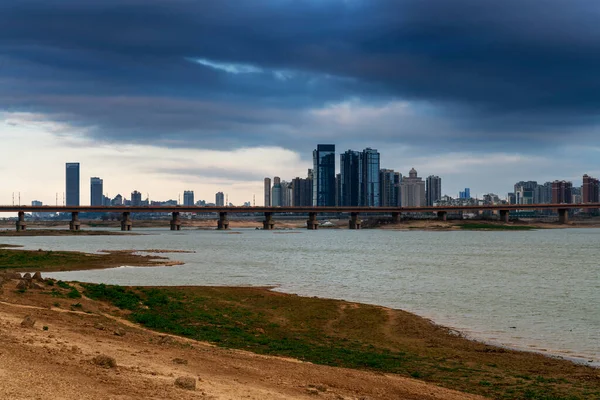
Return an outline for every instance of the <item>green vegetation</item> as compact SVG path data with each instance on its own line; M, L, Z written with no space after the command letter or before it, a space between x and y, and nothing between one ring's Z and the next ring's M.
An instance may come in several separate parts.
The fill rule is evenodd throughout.
M600 378L595 370L535 354L509 351L466 340L409 313L374 306L354 304L341 301L285 295L256 288L130 288L102 285L82 284L88 297L109 302L123 310L131 320L155 330L210 342L219 346L249 350L257 353L292 357L320 364L402 374L458 390L500 399L587 399L600 397ZM525 380L521 377L533 375L537 378Z
M522 225L510 225L502 224L480 223L465 223L460 225L461 229L466 230L497 230L524 231L529 230L540 229L535 227Z

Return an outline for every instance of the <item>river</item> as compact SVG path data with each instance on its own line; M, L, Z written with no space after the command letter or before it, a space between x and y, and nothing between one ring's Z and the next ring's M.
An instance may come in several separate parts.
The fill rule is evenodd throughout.
M472 338L495 344L568 358L589 365L600 366L600 229L553 229L533 231L455 231L445 232L377 230L262 231L247 229L227 231L187 230L176 232L160 229L137 229L142 235L108 236L91 236L5 237L1 242L25 245L26 249L75 250L89 252L126 249L146 250L151 249L191 250L195 253L162 254L186 262L180 267L123 268L46 274L59 279L126 285L235 285L276 286L279 291L375 304L407 310L459 331Z

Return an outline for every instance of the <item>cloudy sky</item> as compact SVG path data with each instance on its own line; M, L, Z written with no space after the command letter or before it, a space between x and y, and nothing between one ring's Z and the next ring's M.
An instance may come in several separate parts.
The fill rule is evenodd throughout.
M90 0L0 0L0 204L11 204L13 192L20 192L22 205L36 199L52 205L64 191L65 161L81 162L82 204L89 203L89 177L102 176L105 192L112 196L138 190L154 199L176 199L186 188L196 191L196 198L213 201L216 190L228 193L230 202L240 204L256 195L256 205L262 205L262 177L277 175L285 179L306 175L316 143L335 143L338 151L371 147L381 151L383 167L406 173L414 166L422 177L435 173L443 178L443 193L453 195L466 186L476 195L492 192L505 196L516 181L567 179L579 185L584 172L599 177L600 41L600 10L596 0L507 0L491 2L478 0Z

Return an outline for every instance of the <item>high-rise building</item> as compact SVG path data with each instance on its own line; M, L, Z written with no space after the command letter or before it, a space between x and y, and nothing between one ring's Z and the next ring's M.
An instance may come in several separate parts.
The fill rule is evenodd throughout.
M582 196L582 203L595 203L600 201L599 192L599 180L595 178L589 176L587 174L583 175Z
M103 206L104 200L103 202L104 197L103 192L103 179L96 177L92 177L90 180L90 185L91 191L90 202L91 206Z
M401 206L401 185L403 178L401 173L399 172L395 172L394 175L394 185L396 189L396 196L397 202L396 206Z
M292 205L296 207L307 206L312 206L313 196L312 197L313 185L312 178L304 179L297 177L292 180L292 186L293 196Z
M313 152L313 206L335 206L335 145L331 144L319 144Z
M362 183L360 204L361 206L376 207L381 206L380 189L380 154L376 149L366 148L361 154Z
M66 206L80 206L80 163L66 163Z
M117 194L114 199L111 200L111 205L114 206L122 206L123 204L123 199L122 195L118 194Z
M131 194L131 206L141 206L142 204L142 194L136 190L134 190Z
M271 205L271 179L267 177L265 178L264 179L264 206L266 207L270 207Z
M519 181L514 186L514 191L516 204L533 204L537 202L536 193L536 189L538 185L537 181Z
M284 207L288 207L292 206L293 196L293 191L291 182L283 181L280 182L281 190L281 206Z
M398 191L396 183L396 171L389 169L380 169L380 186L381 206L386 207L394 207L398 205Z
M281 180L279 177L274 177L273 182L273 186L271 192L271 205L274 207L281 207L283 198Z
M442 195L441 188L441 178L438 176L431 175L426 178L426 206L433 206L435 202L439 201Z
M471 197L470 192L470 188L465 188L465 190L459 192L459 198L462 199L470 199Z
M547 204L552 202L552 182L547 182L542 185L535 185L533 202L537 204Z
M566 203L570 204L572 201L572 182L560 181L557 180L552 183L552 204L562 204Z
M342 193L341 185L342 185L341 175L342 174L338 173L335 178L335 191L336 195L335 196L335 205L337 206L341 206L341 201L342 197L341 193Z
M186 190L188 191L184 191L184 195L183 196L184 200L183 205L186 206L194 206L195 203L194 198L194 192L190 190Z
M224 206L225 204L225 200L224 193L222 192L218 192L216 193L215 202L216 206Z
M358 206L360 203L361 179L361 173L360 152L349 150L340 155L340 179L339 183L340 191L340 197L339 206Z
M403 177L401 185L401 203L403 207L420 207L426 205L425 190L425 183L421 178L417 176L417 172L413 167L409 173L409 177Z

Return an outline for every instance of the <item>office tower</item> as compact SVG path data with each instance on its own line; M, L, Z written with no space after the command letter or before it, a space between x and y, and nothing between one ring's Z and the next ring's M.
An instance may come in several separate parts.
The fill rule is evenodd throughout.
M396 182L396 171L389 169L380 169L380 186L381 206L386 207L394 207L398 205L398 201L397 197L398 193Z
M97 177L92 177L90 180L90 187L91 191L90 202L91 206L103 206L104 195L103 194L103 180Z
M537 181L521 181L514 184L515 204L532 204L537 202L536 195L536 189L538 185Z
M66 206L80 206L80 163L66 163Z
M123 199L122 195L118 194L117 194L114 199L111 200L111 205L114 206L122 206L123 204Z
M273 182L273 186L271 192L271 205L274 207L281 207L282 205L282 192L281 179L278 177L274 177Z
M402 178L403 178L400 172L395 172L394 175L394 185L396 190L396 194L395 196L397 201L396 206L401 206L401 188Z
M312 174L310 174L308 179L304 179L297 177L292 180L292 195L293 199L291 204L296 207L308 206L312 206L313 196L312 194L313 188Z
M507 200L508 204L516 204L516 197L515 193L511 192L509 192L507 196Z
M313 206L335 206L335 145L331 144L319 144L313 152Z
M292 190L292 186L291 182L283 181L280 182L281 192L281 206L284 207L290 207L292 204L293 195Z
M540 204L546 204L551 203L552 199L552 182L547 182L542 185L535 186L533 199L533 203Z
M194 192L189 190L188 191L184 191L184 196L183 194L184 200L183 206L194 206L195 203L194 198Z
M437 176L431 175L426 178L426 206L433 206L435 202L439 201L442 195L441 192L441 178Z
M264 205L265 207L269 207L272 205L271 200L271 179L267 177L265 178L264 179Z
M215 200L216 206L224 206L225 204L225 200L223 192L217 192L216 195L216 202Z
M420 207L426 205L425 190L425 183L421 178L417 176L417 172L413 167L409 173L409 177L403 177L401 185L401 203L403 207Z
M131 194L131 206L141 206L142 204L142 194L136 190L134 190Z
M470 192L470 188L465 188L465 190L459 192L459 198L462 199L470 199L471 197Z
M380 154L376 149L366 148L361 154L362 183L360 204L361 206L378 207L381 205L380 190L380 178L379 174L380 170Z
M599 180L595 178L589 176L587 174L583 175L582 196L582 203L594 203L599 202Z
M335 205L337 206L341 206L342 204L341 202L342 196L341 194L342 192L341 186L342 187L341 173L337 173L335 177Z
M572 183L565 181L559 181L557 180L552 183L552 203L557 204L572 203Z
M357 151L348 150L344 153L340 154L340 180L339 184L340 188L340 199L339 204L342 206L358 206L360 201L361 171L360 153Z

